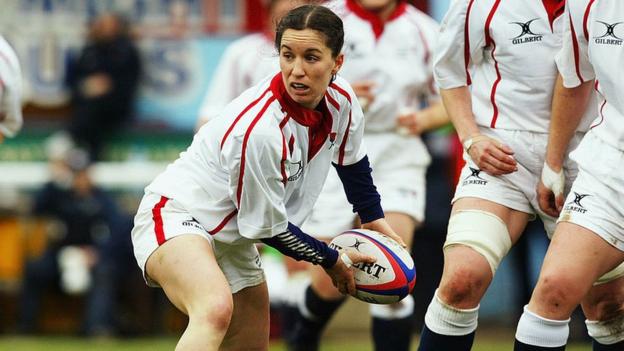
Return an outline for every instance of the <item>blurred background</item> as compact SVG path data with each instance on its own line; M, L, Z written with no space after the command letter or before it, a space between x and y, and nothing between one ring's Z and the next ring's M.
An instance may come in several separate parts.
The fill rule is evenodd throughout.
M24 84L24 127L18 136L0 143L0 349L23 350L82 349L88 346L95 349L172 349L187 320L170 305L160 290L146 288L134 259L130 242L132 220L145 186L190 144L202 102L220 58L228 44L243 35L265 29L266 0L3 0L0 15L0 32L15 49L22 65ZM443 244L456 174L460 147L450 126L425 136L433 161L427 177L428 197L425 227L419 229L412 249L417 269L415 326L418 332L422 326L424 313L441 274ZM515 324L535 282L547 243L540 224L536 222L503 263L481 306L476 350L510 349ZM328 330L328 348L362 350L369 349L367 308L353 301L341 311ZM448 6L448 0L418 0L410 2L440 21ZM572 337L582 343L585 332L581 318L572 324ZM272 319L273 348L280 350L280 320ZM280 256L265 257L269 270L275 261L279 272Z

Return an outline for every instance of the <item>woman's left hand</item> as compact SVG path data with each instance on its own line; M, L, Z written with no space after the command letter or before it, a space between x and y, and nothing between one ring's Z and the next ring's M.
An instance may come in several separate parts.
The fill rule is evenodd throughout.
M402 247L407 248L407 246L403 240L390 226L384 218L381 218L361 225L362 228L379 232L389 237L399 243Z

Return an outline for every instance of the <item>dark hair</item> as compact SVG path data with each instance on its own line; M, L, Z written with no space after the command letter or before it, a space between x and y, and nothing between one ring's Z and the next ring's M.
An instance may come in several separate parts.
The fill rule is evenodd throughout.
M278 25L276 30L275 45L279 53L280 50L281 40L284 32L288 29L300 30L309 29L315 30L321 33L325 36L325 44L331 49L333 57L337 57L341 51L344 41L344 33L342 20L334 13L326 7L318 5L303 5L292 10L282 18Z

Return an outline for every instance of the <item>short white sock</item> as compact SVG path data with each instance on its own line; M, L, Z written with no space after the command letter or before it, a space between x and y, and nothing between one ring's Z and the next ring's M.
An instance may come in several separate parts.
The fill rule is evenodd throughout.
M570 319L564 320L552 320L544 318L528 310L527 306L524 306L524 312L519 320L516 332L516 340L528 345L543 347L548 347L552 348L566 345L569 334L569 323Z
M587 331L590 336L599 343L603 345L612 345L624 340L624 316L620 316L607 321L596 321L586 320Z
M429 330L441 335L456 336L468 335L476 330L478 322L478 314L479 306L471 309L459 309L444 303L438 296L438 291L436 290L434 297L427 310L425 317L425 323Z

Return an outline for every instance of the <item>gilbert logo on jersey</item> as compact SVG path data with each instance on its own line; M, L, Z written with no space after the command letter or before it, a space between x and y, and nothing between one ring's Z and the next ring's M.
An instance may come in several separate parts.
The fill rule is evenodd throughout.
M610 24L606 22L596 20L596 22L603 25L605 28L605 33L601 35L594 37L595 43L602 45L609 45L622 46L623 39L617 36L615 32L616 27L624 22L618 22Z
M517 36L511 39L513 45L523 44L533 42L538 42L542 41L543 36L542 34L534 33L531 29L531 24L539 18L535 18L530 20L526 22L510 22L510 24L514 24L519 26L522 32Z

